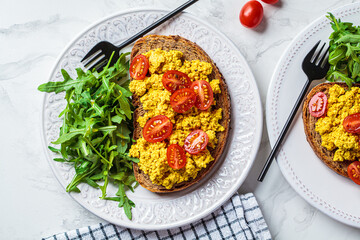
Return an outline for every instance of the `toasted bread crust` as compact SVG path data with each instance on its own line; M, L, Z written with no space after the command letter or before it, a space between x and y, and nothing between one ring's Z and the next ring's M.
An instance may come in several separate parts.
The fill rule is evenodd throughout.
M304 102L303 109L303 118L304 128L307 140L314 151L319 158L330 168L337 173L345 177L349 178L347 172L347 168L351 161L342 161L344 162L337 161L333 161L334 151L330 151L325 148L321 146L322 141L321 140L321 135L315 131L315 125L318 118L311 116L309 110L308 106L311 99L316 93L321 92L325 93L329 99L329 89L335 84L347 89L347 85L344 83L323 83L314 87L308 94ZM360 84L356 84L353 86L360 86Z
M207 54L196 44L186 39L179 36L148 35L140 39L135 43L130 56L131 60L138 55L145 53L153 49L159 48L166 51L173 50L177 50L183 52L183 60L198 60L211 63L213 68L213 72L209 75L209 79L220 79L220 85L221 93L213 96L216 103L215 109L222 108L222 112L223 118L218 122L226 129L222 132L217 133L218 143L215 149L209 149L210 153L213 157L214 161L210 162L206 168L199 171L196 178L188 181L177 184L172 189L167 189L163 186L152 183L148 175L147 175L141 171L136 163L133 164L134 174L140 185L153 192L162 193L173 192L182 190L200 181L214 166L219 159L225 147L230 127L230 98L224 78L215 64ZM136 108L134 112L134 132L133 137L135 140L142 137L142 129L137 121L139 117L144 115L146 111L142 107L139 97L134 94L133 97L133 104Z

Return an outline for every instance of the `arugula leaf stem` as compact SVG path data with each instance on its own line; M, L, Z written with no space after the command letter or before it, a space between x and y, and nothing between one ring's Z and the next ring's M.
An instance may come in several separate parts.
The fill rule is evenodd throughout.
M110 162L99 153L96 149L87 138L83 137L84 141L86 141L88 145L92 148L97 155L101 158L108 164L110 164Z
M98 128L98 131L113 131L117 129L118 128L114 125L109 126L103 127Z
M74 186L76 186L83 181L83 179L90 175L97 170L100 165L99 166L96 162L96 166L91 169L87 172L79 174L76 173L73 178L71 182L70 182L66 188L66 192L70 192L73 191Z

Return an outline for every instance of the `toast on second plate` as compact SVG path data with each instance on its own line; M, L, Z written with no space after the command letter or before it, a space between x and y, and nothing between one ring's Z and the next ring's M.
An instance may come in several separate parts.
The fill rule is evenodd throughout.
M308 94L304 102L303 109L303 115L302 113L303 118L304 128L307 140L314 151L319 158L330 168L334 171L343 176L349 178L347 172L348 165L353 161L346 161L348 160L340 161L333 161L334 157L335 150L330 151L326 148L322 146L322 142L321 135L315 130L316 124L319 118L314 117L310 114L309 109L309 103L311 99L317 92L323 92L327 96L328 100L330 96L329 89L336 84L345 89L349 87L344 83L323 83L314 87ZM360 84L354 84L355 88L356 87L360 86Z

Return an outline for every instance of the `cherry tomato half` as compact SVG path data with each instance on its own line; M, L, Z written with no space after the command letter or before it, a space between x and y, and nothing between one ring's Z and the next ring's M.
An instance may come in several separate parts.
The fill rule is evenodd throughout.
M182 72L175 70L172 70L168 71L163 75L162 80L163 85L166 89L172 93L173 93L177 90L185 88L190 88L192 82L188 76L188 75Z
M184 113L193 107L195 103L196 99L196 95L194 91L192 89L188 88L184 88L178 90L173 93L170 99L170 103L174 111L178 113Z
M130 65L130 76L135 79L137 80L141 80L144 79L148 71L149 67L149 62L147 58L143 55L137 55L132 61Z
M170 167L174 169L179 169L183 168L186 164L186 156L185 152L182 147L181 147L177 144L171 144L167 149L167 160Z
M312 97L309 103L309 110L310 114L314 117L320 117L324 115L327 109L328 99L327 101L327 96L322 92L318 92Z
M252 0L248 2L242 7L242 8L240 12L239 18L242 25L249 28L253 28L259 25L262 20L263 16L263 9L262 5L258 1Z
M198 109L203 110L207 110L211 105L213 101L213 92L211 87L209 83L203 80L199 80L192 83L191 88L196 94L196 100L195 105Z
M205 149L208 143L209 139L207 133L199 129L191 132L186 138L184 144L185 151L189 152L191 154L197 154Z
M163 115L159 115L154 117L147 121L143 129L143 136L146 141L153 143L162 141L168 137L169 137L172 131L173 125L169 118Z
M357 184L360 185L360 162L358 161L356 161L354 162L349 165L347 170L348 174L348 175L351 179L352 180Z
M280 0L260 0L268 4L274 4L278 2Z
M343 126L345 130L346 131L350 133L360 134L360 113L356 113L351 115L350 115L346 117L343 121Z

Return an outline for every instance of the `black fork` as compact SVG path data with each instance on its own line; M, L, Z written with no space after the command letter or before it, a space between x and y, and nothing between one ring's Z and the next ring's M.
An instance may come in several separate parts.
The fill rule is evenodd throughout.
M304 59L302 64L302 68L308 78L294 106L280 134L271 152L268 157L266 162L257 180L262 182L270 166L273 159L277 153L284 138L287 132L290 127L293 120L302 101L305 96L310 85L313 80L321 79L325 77L329 69L330 65L326 58L329 48L324 51L323 50L326 44L325 42L320 49L315 57L314 57L316 50L320 44L321 41L318 41Z
M116 46L111 43L106 41L102 41L95 45L84 57L84 58L80 61L84 63L85 68L91 69L91 70L95 68L99 72L108 62L112 54L114 53L109 66L113 66L119 58L120 54L120 50L143 36L171 18L193 4L199 0L190 0L188 1L171 12L167 14L155 22L136 34L125 41L118 46Z

